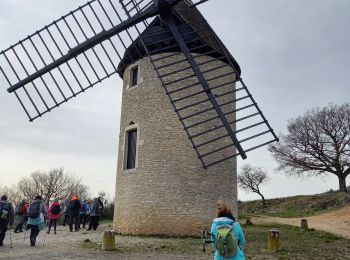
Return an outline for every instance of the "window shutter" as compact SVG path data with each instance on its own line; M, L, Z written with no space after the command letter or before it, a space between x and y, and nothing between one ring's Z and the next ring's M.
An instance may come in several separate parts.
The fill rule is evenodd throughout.
M133 130L128 132L128 140L127 159L127 169L133 169L135 168L136 160L136 153L137 135L137 130Z

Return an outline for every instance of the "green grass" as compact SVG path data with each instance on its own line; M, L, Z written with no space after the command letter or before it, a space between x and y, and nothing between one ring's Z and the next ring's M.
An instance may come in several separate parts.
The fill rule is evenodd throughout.
M299 228L286 225L274 224L269 225L258 225L243 227L246 237L247 243L245 248L245 252L247 256L247 259L343 259L350 259L350 240L345 239L325 232L313 230L304 231ZM276 253L271 253L267 252L267 234L270 229L277 229L280 231L281 241L281 250Z
M245 253L248 259L305 259L310 260L315 259L320 260L325 259L339 259L343 260L350 259L350 240L333 235L325 232L314 230L304 231L297 227L278 224L268 224L264 225L258 225L248 226L242 225L246 239ZM158 253L172 255L188 255L190 260L191 255L203 256L203 259L212 259L213 255L213 248L209 245L206 253L202 253L202 240L197 238L162 238L142 236L125 236L116 235L116 240L117 250L107 254L130 254L137 253L141 254ZM281 249L276 253L269 253L267 250L267 234L270 229L279 229L281 238ZM80 246L88 250L101 250L101 243L87 242L82 242ZM101 252L101 257L106 252Z
M102 219L100 222L101 226L103 224L107 224L112 225L113 224L113 220L109 219Z
M94 249L98 250L101 249L101 246L97 243L89 241L85 242L86 241L82 242L78 245L82 248L87 249Z
M293 206L290 206L283 210L275 212L265 212L265 215L276 217L292 218L297 217L306 217L316 215L317 213L321 213L322 212L318 212L312 209L299 210Z

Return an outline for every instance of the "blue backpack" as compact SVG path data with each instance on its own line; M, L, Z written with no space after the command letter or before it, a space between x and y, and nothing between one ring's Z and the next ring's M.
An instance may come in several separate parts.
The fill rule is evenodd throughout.
M42 202L40 201L36 201L32 203L29 208L28 213L28 217L33 218L37 218L39 217L41 212L42 212Z
M0 202L0 220L7 220L9 219L9 215L11 208L11 204L8 202Z

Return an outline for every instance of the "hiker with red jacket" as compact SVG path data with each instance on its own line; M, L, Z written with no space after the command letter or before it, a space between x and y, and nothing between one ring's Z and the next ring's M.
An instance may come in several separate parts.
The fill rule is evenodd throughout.
M28 215L29 203L25 200L27 199L24 199L17 205L15 214L18 215L20 219L18 225L15 227L14 232L14 233L18 233L23 232L23 226L28 220Z
M76 194L74 195L73 195L69 205L70 219L69 228L71 233L72 231L73 233L73 222L74 224L74 228L76 232L79 231L79 227L80 213L81 204L79 198L80 197Z
M51 228L53 224L54 230L54 234L58 234L56 233L57 223L57 222L60 216L61 208L58 198L57 200L57 197L51 205L48 211L49 213L49 227L47 233L48 234L50 234Z

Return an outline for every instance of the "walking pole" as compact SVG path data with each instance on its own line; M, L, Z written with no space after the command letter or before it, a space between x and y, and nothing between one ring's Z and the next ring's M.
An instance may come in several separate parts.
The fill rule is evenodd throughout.
M10 240L11 244L10 248L12 249L13 248L13 244L12 237L13 226L11 226L10 229Z
M46 232L47 224L45 219L44 235L43 247L44 245L45 247L46 237Z
M28 229L26 225L24 233L24 240L23 241L25 242Z

